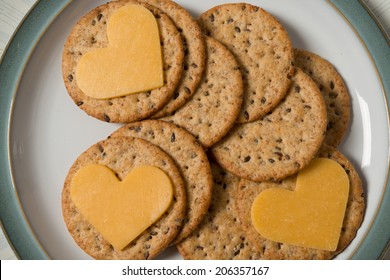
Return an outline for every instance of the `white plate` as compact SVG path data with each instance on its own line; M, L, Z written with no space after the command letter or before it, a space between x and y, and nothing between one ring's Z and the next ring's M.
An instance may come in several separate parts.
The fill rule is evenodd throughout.
M25 214L37 239L51 259L86 259L90 258L74 242L63 221L61 209L61 192L65 177L74 160L91 145L105 138L120 126L102 122L88 116L75 105L67 93L62 80L61 69L61 60L63 44L73 25L80 17L91 9L105 1L73 1L53 22L39 42L29 61L21 78L15 99L11 118L10 141L10 157L14 182ZM350 129L340 149L352 162L360 174L364 184L367 206L363 223L356 237L347 249L339 255L337 259L349 259L360 245L375 218L385 190L387 179L389 147L389 129L385 95L375 66L367 50L351 26L339 12L327 1L286 0L264 1L247 1L264 8L278 18L290 34L294 47L300 47L316 53L332 62L344 78L350 93L352 102L352 119ZM178 1L196 17L202 12L224 1L197 0L199 1ZM171 249L163 258L181 258L178 254Z

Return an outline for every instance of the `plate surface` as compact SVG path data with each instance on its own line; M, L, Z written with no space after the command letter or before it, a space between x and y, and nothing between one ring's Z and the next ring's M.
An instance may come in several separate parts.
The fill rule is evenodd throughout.
M25 233L32 240L30 244L13 244L20 256L28 258L81 259L90 258L75 243L68 232L62 218L61 207L61 192L65 177L74 160L91 145L105 138L120 125L101 122L88 116L75 105L67 93L62 80L61 69L62 47L74 23L84 14L96 6L107 1L98 0L94 1L75 1L67 5L67 1L53 1L60 8L45 11L54 18L35 47L25 66L14 70L18 78L15 87L15 92L8 92L11 96L9 104L0 104L9 108L8 123L4 125L7 135L2 136L1 145L8 149L6 163L1 163L2 174L9 174L12 185L5 186L2 180L0 187L8 189L7 196L12 196L12 206L1 208L1 216L10 238L13 232L22 240ZM373 254L379 256L380 252L365 252L362 245L370 241L370 235L389 236L388 231L372 233L373 220L378 219L378 208L385 203L389 204L388 197L385 193L388 178L389 160L389 131L386 93L377 68L368 50L353 27L329 1L281 0L276 1L265 0L261 1L246 1L262 7L278 18L287 30L295 47L303 48L316 53L332 62L343 77L350 92L352 103L352 118L349 131L340 149L352 162L360 174L363 182L367 199L367 205L365 217L357 236L346 250L337 257L338 259L359 258L370 258ZM220 3L237 1L178 1L195 16ZM7 219L15 207L23 211L15 214L18 218L25 216L27 223L23 228L11 226ZM167 259L181 258L174 250L170 249L160 257ZM56 17L53 10L60 11L62 7L66 7ZM19 232L30 228L32 233Z

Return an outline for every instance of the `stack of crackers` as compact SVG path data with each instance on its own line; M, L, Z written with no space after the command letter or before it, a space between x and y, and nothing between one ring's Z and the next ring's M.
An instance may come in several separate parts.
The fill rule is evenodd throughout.
M106 122L125 124L106 139L93 145L78 157L68 173L62 195L63 216L70 233L78 245L91 256L97 259L152 259L169 246L176 246L183 259L331 259L345 249L354 237L362 221L365 207L362 185L357 172L349 161L337 149L348 128L350 117L350 105L349 94L341 76L328 61L306 50L294 49L286 31L275 17L261 8L246 3L224 4L205 11L196 20L181 6L170 0L118 0L102 5L89 12L74 26L64 46L63 59L63 77L67 91L77 106L91 116ZM350 179L350 192L337 251L319 250L280 243L264 239L251 224L250 209L255 197L265 189L277 187L294 190L296 174L317 157L331 158L341 164ZM174 201L164 215L122 250L115 250L76 208L69 194L70 182L79 169L90 164L101 164L110 168L121 180L134 168L141 165L153 165L164 171L170 178L174 187ZM106 27L112 13L129 4L141 4L152 12L158 23L164 69L164 86L149 91L108 99L95 99L84 94L78 86L75 77L78 60L91 49L107 47Z

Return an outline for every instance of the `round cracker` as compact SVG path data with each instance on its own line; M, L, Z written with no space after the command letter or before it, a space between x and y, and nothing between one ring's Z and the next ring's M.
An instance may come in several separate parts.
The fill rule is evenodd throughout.
M350 117L350 97L346 86L341 76L331 63L318 55L302 49L294 49L294 65L301 69L313 79L319 88L324 98L327 108L327 116L328 118L327 131L324 142L329 145L336 147L340 144L348 128Z
M179 125L187 130L197 138L205 148L210 147L222 138L228 132L235 122L241 109L243 92L243 84L240 70L234 57L226 47L211 37L206 37L207 58L206 65L203 77L197 89L191 99L171 116L162 119Z
M159 147L173 159L179 170L183 178L187 194L187 213L181 231L173 242L178 242L190 234L198 225L207 211L210 204L212 191L212 177L209 163L204 150L195 138L185 130L173 124L158 120L145 120L140 122L132 123L122 127L113 133L110 137L125 136L129 136L141 138Z
M292 63L293 59L293 55L292 46L287 32L275 17L258 7L244 3L236 3L232 4L225 4L217 6L205 12L199 17L198 21L204 33L222 42L235 56L240 66L242 72L244 83L244 98L243 105L238 120L239 123L250 122L258 119L266 114L276 106L286 93L289 87L294 70Z
M323 142L327 124L326 109L322 95L313 81L305 74L301 70L297 70L293 78L293 83L285 98L276 108L263 118L254 122L236 125L222 140L212 147L212 152L219 164L237 176L256 181L279 180L297 172L307 165L316 154Z
M187 260L226 260L259 259L259 254L253 250L254 247L248 239L246 233L243 229L237 216L233 211L234 199L233 195L240 180L239 178L227 172L212 161L211 166L214 179L213 198L208 212L199 226L191 235L177 245L180 254Z
M349 195L346 211L338 246L335 252L324 250L314 249L280 243L268 240L264 238L256 231L251 222L250 211L253 201L262 191L271 188L281 188L291 190L295 188L296 175L287 178L279 182L264 182L258 183L243 179L241 181L234 196L236 204L234 209L240 218L244 227L248 237L255 246L256 250L262 254L261 259L331 259L344 250L356 235L357 231L361 225L365 209L364 195L361 181L357 172L348 159L339 152L333 148L324 146L321 150L318 156L332 159L336 161L343 167L347 174L350 182Z
M66 178L62 194L62 208L64 220L69 231L78 246L95 259L149 259L153 258L162 251L170 244L181 228L185 213L186 205L186 195L183 182L180 173L171 158L157 147L141 139L137 139L129 137L117 137L102 141L92 146L79 156L71 168ZM70 197L70 184L74 175L83 167L92 164L100 164L106 166L115 172L121 181L132 169L142 165L149 165L157 167L164 171L168 175L172 182L174 194L174 201L168 210L164 213L162 217L142 233L121 251L114 249L102 236L84 217L75 206Z
M78 62L83 54L95 48L103 48L108 46L108 42L106 28L110 15L118 9L129 3L138 3L137 1L131 0L122 0L107 3L94 9L80 19L70 32L64 47L62 61L62 70L64 82L67 90L76 105L83 110L89 115L101 120L108 122L114 122L118 123L135 121L148 117L166 104L173 94L175 89L180 81L183 66L184 56L184 51L180 35L175 26L171 21L169 17L155 7L145 6L155 15L159 28L162 49L164 80L164 84L162 87L148 91L104 100L92 98L84 94L77 85L75 74Z
M184 64L184 68L181 81L170 100L162 109L152 116L154 118L160 118L171 114L185 103L192 95L195 91L202 77L205 65L206 54L206 50L203 36L198 24L189 13L189 12L175 2L168 0L139 0L139 2L147 3L158 8L168 15L173 22L175 24L181 35L185 52Z

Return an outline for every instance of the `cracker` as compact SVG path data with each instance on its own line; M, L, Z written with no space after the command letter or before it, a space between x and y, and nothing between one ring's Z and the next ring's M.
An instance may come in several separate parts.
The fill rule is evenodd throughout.
M187 194L187 213L181 231L174 241L177 242L189 235L198 225L207 211L210 204L212 191L212 177L209 163L206 155L203 149L196 139L185 130L174 125L160 120L146 120L129 124L119 129L112 134L111 137L124 136L129 136L141 138L159 147L172 158L179 169L183 178Z
M324 98L327 108L327 116L328 118L327 131L324 142L329 145L336 147L339 145L347 131L350 118L350 99L348 90L341 76L331 63L318 55L302 49L294 49L294 65L300 68L313 79L319 88Z
M325 103L319 90L313 81L305 74L301 70L297 70L293 78L293 83L284 100L271 112L260 120L249 123L236 125L222 140L212 147L212 152L219 164L226 169L238 176L254 181L279 180L293 174L305 167L316 154L323 142L327 123Z
M293 58L292 46L288 35L286 31L276 18L259 7L244 3L238 3L234 4L225 4L217 6L205 12L199 17L198 21L204 33L222 42L236 57L239 63L242 73L244 81L244 97L243 106L238 119L238 123L250 122L258 119L266 114L279 103L286 93L290 84L290 79L294 71L292 64Z
M240 111L242 103L243 88L242 77L237 62L233 56L221 43L210 37L206 37L207 57L205 71L202 79L197 89L191 99L171 116L162 119L179 125L187 130L195 136L201 143L206 148L211 146L221 139L230 129L234 124Z
M97 259L149 259L153 258L170 244L177 234L182 225L186 207L186 196L183 182L180 173L171 158L158 148L144 140L127 137L117 137L102 141L92 146L79 156L71 168L67 176L62 193L62 209L64 219L70 233L78 245L87 253L91 256ZM76 172L81 168L90 164L99 164L107 166L115 172L120 180L124 178L133 168L143 165L151 165L159 168L167 174L172 182L174 193L174 201L170 207L157 222L152 225L121 251L115 250L102 236L83 216L74 205L71 199L69 190L71 181Z
M184 64L184 68L181 81L170 100L163 108L153 115L153 118L158 118L172 114L177 109L183 105L191 96L195 91L202 77L205 65L206 53L205 45L202 33L197 23L191 15L182 7L173 1L167 0L139 0L139 2L147 3L158 8L168 15L180 32L185 52Z
M155 15L159 28L163 59L164 83L162 87L153 90L105 100L94 99L84 94L77 85L75 75L77 64L83 54L95 48L102 48L107 47L108 43L106 31L107 22L111 14L123 6L129 3L138 3L133 0L123 0L119 1L114 1L100 6L91 11L78 21L71 31L64 47L62 61L62 69L64 82L67 90L76 105L83 110L89 115L101 120L108 122L129 122L139 120L148 117L166 104L173 94L175 89L180 81L183 66L184 56L184 51L180 35L176 28L167 15L155 8L150 6L146 6Z
M324 146L321 150L318 156L332 159L338 162L345 170L348 175L350 182L349 196L344 220L338 246L335 252L324 250L314 249L280 243L268 240L264 238L256 231L251 222L250 211L253 201L261 192L269 188L282 188L292 190L295 188L296 175L287 178L279 182L264 182L258 183L243 179L241 181L234 196L236 204L234 208L238 214L246 231L249 240L254 244L256 249L261 253L263 259L331 259L343 251L356 235L357 231L361 225L365 209L364 195L361 181L357 172L348 159L335 149L329 146Z
M233 211L234 198L232 194L236 191L237 184L239 183L239 178L225 171L219 166L213 162L211 164L214 180L214 185L212 202L209 210L204 219L197 229L188 237L177 245L179 252L184 259L195 260L207 259L216 260L226 259L230 260L249 259L258 259L258 254L252 250L253 244L248 240L246 232L243 229L238 218Z

